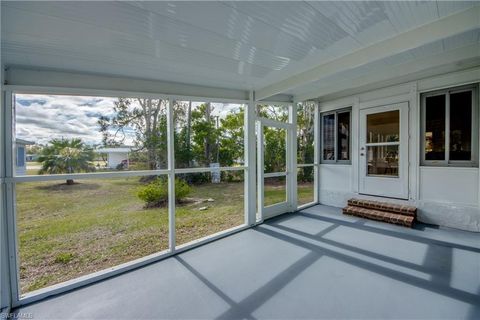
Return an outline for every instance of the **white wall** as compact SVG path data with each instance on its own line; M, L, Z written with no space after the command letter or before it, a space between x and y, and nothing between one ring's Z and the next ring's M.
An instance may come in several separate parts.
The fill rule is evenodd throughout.
M405 101L409 103L409 199L404 201L391 199L387 201L403 203L408 202L418 207L418 220L423 222L473 231L480 231L480 203L479 188L480 181L479 168L440 167L432 167L420 166L420 116L419 98L421 93L437 89L480 82L480 67L475 68L425 79L345 97L330 101L322 101L318 104L321 112L352 106L352 165L320 164L319 199L320 203L339 207L345 206L348 199L353 197L386 200L372 196L358 195L358 188L359 177L358 162L359 113L362 108L392 104Z
M128 154L126 153L108 153L108 167L115 169L123 160L127 160L128 158Z

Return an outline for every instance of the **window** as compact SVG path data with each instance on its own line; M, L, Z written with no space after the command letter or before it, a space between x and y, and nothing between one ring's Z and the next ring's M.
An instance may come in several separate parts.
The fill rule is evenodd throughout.
M426 93L422 95L422 163L426 165L449 166L477 166L477 127L478 123L477 119L476 90L475 86L467 86Z
M321 163L350 163L350 154L351 144L350 133L351 113L350 109L344 109L326 113L321 115Z

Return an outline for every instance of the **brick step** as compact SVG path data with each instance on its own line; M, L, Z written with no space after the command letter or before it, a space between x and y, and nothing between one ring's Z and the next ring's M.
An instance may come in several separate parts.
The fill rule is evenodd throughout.
M353 206L382 211L385 211L414 217L415 219L417 208L409 205L396 204L384 202L369 200L359 199L353 198L348 200L348 206Z
M415 218L414 216L405 215L384 211L377 210L354 206L349 206L342 209L344 214L356 216L389 223L408 227L412 227L414 222Z

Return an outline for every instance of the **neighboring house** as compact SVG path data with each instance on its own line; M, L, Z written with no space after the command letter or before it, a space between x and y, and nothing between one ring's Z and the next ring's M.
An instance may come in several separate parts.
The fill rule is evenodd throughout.
M126 146L120 147L114 147L100 148L95 150L96 153L105 154L107 155L107 167L113 169L117 168L119 164L124 164L125 168L128 168L129 162L129 153L132 151L132 147Z
M26 162L27 158L26 153L26 146L28 145L32 145L35 143L33 142L21 139L16 139L15 148L15 158L16 156L15 165L16 174L17 176L22 175L26 175Z

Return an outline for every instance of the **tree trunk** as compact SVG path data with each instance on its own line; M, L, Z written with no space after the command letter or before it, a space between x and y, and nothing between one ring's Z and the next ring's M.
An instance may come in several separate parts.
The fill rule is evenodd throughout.
M67 185L73 185L74 184L74 180L72 179L67 179L66 182Z

